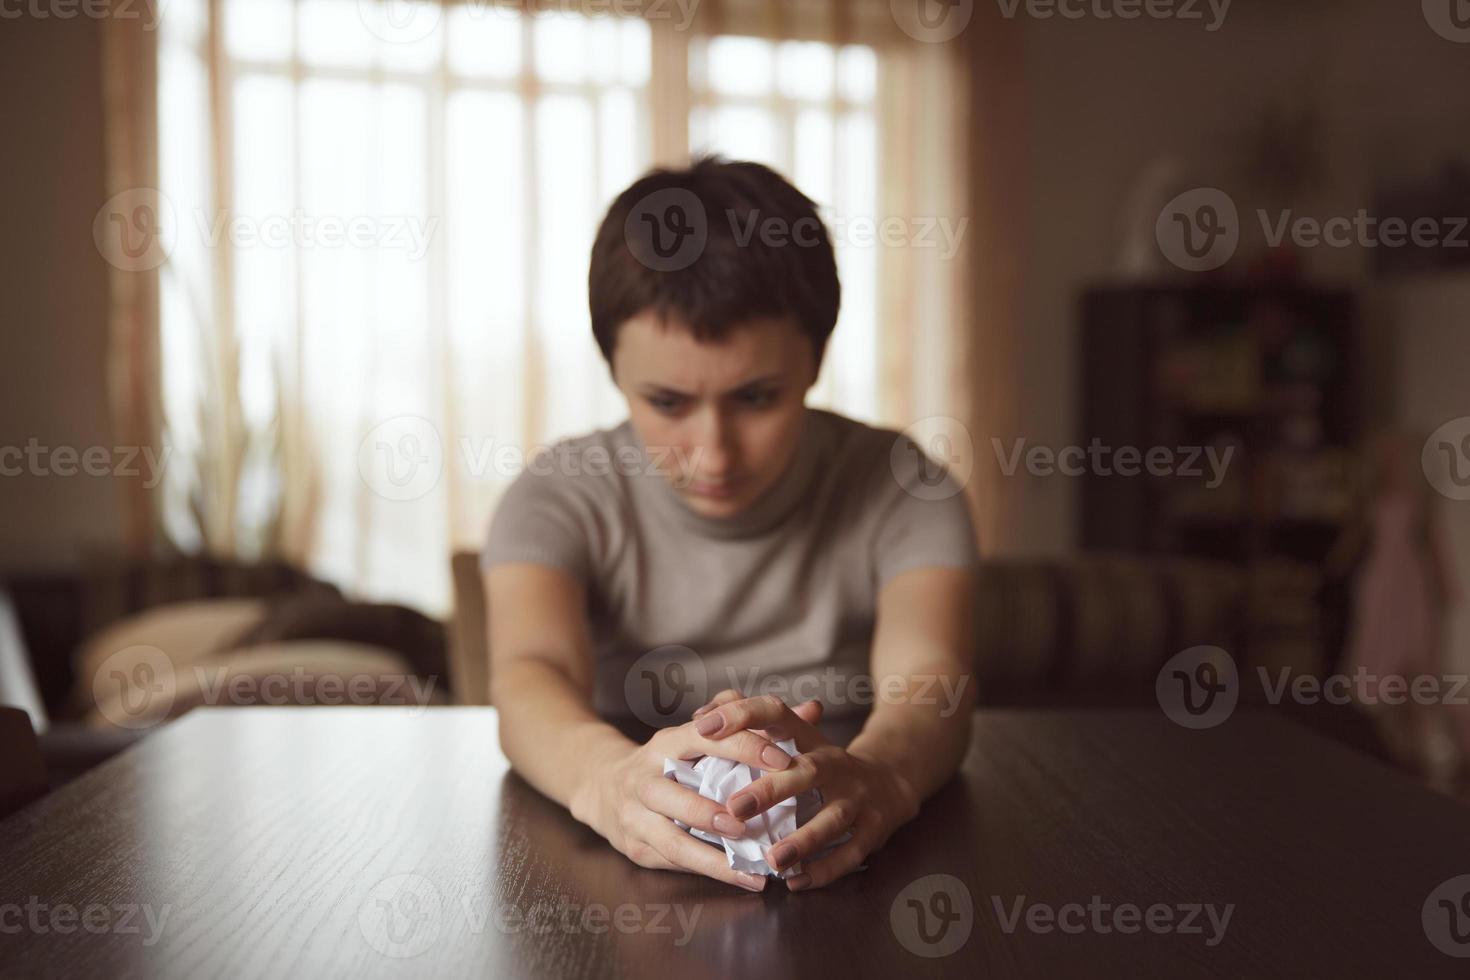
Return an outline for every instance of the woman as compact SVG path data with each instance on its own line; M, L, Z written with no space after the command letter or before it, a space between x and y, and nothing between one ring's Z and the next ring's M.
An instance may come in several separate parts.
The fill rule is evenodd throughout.
M673 820L733 839L757 813L808 789L820 790L822 809L765 855L777 871L806 860L789 889L823 887L860 865L956 771L968 743L971 708L969 604L975 555L974 534L959 485L908 438L803 405L837 318L839 288L832 246L812 202L773 171L756 164L706 158L683 170L653 170L612 203L593 245L588 283L593 332L630 411L623 425L559 443L518 477L497 509L482 558L489 606L492 700L500 711L502 748L521 775L641 866L699 873L758 892L767 878L732 870L724 854L680 829ZM695 759L708 754L746 763L766 773L722 806L663 776L664 758ZM815 726L823 714L856 716L872 705L860 733L846 748L830 743ZM651 708L668 724L640 746L609 722ZM789 736L799 752L793 759L773 743Z

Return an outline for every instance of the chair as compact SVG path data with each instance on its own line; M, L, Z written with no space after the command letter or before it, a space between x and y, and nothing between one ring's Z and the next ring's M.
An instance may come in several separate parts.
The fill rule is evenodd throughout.
M0 819L5 817L46 793L48 784L39 743L28 713L16 707L0 706L0 744L6 748L0 755Z

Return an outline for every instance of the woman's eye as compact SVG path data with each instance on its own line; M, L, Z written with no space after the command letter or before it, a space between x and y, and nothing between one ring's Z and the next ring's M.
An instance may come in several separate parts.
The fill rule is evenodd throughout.
M742 403L752 407L760 408L767 407L774 403L776 399L777 392L769 388L749 392L745 392L740 396Z

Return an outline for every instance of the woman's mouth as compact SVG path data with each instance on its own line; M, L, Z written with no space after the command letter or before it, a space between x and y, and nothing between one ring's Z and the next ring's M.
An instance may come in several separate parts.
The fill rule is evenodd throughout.
M717 483L713 482L692 482L689 487L690 492L698 495L715 499L727 499L734 496L740 488L740 481L726 480Z

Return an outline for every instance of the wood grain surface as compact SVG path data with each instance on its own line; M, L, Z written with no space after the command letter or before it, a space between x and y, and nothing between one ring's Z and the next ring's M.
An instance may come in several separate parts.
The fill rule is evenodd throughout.
M88 775L0 822L0 975L8 977L820 977L1430 977L1468 974L1470 904L1450 879L1470 873L1470 811L1379 765L1274 716L1243 710L1215 730L1184 731L1156 713L981 711L963 771L859 873L822 890L795 895L776 882L759 896L690 875L638 869L507 769L492 708L235 708L196 710Z

